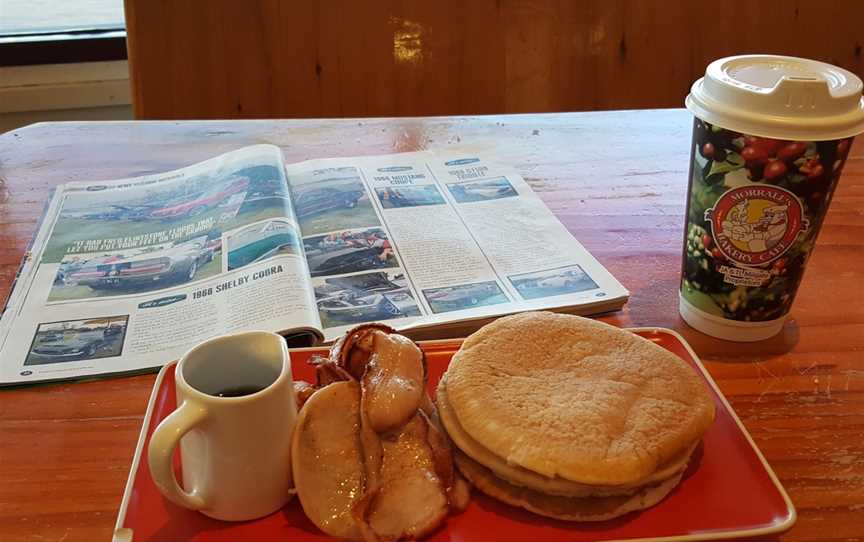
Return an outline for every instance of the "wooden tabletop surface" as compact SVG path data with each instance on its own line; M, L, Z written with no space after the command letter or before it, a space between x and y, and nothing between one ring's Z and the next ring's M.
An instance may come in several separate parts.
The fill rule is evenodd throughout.
M408 119L263 121L46 123L0 135L0 298L4 299L53 186L67 181L109 179L159 172L185 166L252 143L271 143L281 146L288 161L456 147L497 156L516 167L563 223L633 294L625 309L602 319L619 326L661 326L676 329L689 341L713 375L787 489L799 512L798 522L781 540L864 540L864 144L854 145L789 320L779 336L757 344L736 344L710 338L688 328L676 313L692 116L683 109L539 115ZM0 541L93 541L110 539L154 374L78 383L65 383L0 390Z

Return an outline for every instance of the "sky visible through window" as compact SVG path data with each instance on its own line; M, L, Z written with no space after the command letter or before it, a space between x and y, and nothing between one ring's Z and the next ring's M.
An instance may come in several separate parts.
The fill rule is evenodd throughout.
M124 27L123 0L0 0L0 35L52 32L80 29L98 29Z

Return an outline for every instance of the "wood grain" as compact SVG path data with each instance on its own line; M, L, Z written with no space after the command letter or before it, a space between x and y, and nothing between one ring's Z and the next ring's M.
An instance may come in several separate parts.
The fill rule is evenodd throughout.
M0 135L0 294L4 299L52 187L70 180L107 179L158 172L184 166L248 144L268 142L281 146L288 161L426 149L458 148L494 155L515 166L574 235L633 292L626 309L602 319L620 326L664 326L680 331L706 363L781 479L799 510L799 522L782 540L860 540L864 534L864 287L864 144L854 146L787 326L778 337L756 344L734 344L710 338L689 329L676 314L691 118L684 110L568 114L399 119L286 121L66 123L37 125ZM90 382L0 390L0 540L109 540L153 376L147 375Z
M133 99L137 119L360 117L541 112L667 107L680 107L692 82L703 74L708 62L725 56L758 52L802 56L827 61L864 76L863 34L864 4L858 0L779 0L694 2L690 0L447 0L391 0L307 2L276 0L189 0L125 0Z

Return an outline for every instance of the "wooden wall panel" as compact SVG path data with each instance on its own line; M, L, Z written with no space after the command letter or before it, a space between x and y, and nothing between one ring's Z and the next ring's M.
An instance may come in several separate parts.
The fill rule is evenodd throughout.
M136 117L153 119L401 116L594 110L680 106L693 80L699 77L710 60L733 54L764 52L817 58L864 75L864 0L714 0L707 2L684 0L337 0L314 2L289 0L125 0L130 64Z

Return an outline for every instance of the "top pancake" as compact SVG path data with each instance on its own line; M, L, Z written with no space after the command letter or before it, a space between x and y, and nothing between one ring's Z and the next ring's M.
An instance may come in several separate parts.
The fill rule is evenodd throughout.
M532 312L501 318L470 336L453 358L447 372L447 393L450 407L467 434L507 462L549 477L558 477L585 484L618 485L638 483L700 438L714 419L714 404L702 379L680 358L638 335L590 319L544 312Z

